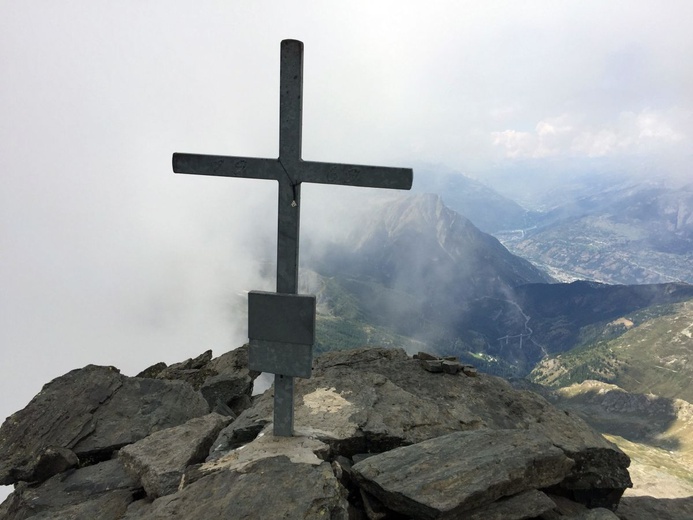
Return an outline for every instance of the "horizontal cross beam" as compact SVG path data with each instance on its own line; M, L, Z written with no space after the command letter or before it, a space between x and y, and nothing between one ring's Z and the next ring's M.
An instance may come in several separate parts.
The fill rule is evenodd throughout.
M308 161L301 160L296 164L285 168L281 159L273 159L181 153L173 153L173 171L177 173L273 180L281 182L285 179L290 180L292 184L311 183L408 190L412 187L413 175L412 169L404 168L357 165Z
M251 293L249 300L249 359L253 369L275 373L274 435L291 436L293 431L293 377L310 377L315 317L315 297L297 297L298 275L301 183L312 183L409 190L412 186L413 172L410 168L400 168L303 161L301 157L303 44L295 40L283 40L281 46L279 158L275 159L181 153L174 153L172 159L174 173L179 173L270 180L278 181L277 295Z

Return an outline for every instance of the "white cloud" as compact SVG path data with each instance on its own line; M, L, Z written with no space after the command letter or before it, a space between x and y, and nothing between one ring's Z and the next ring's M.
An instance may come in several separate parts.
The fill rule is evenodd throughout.
M499 153L508 158L609 155L691 149L693 118L681 107L693 107L692 1L592 0L573 2L476 0L352 2L259 0L242 2L151 0L43 2L27 0L0 2L0 244L0 343L6 350L0 374L0 419L22 407L49 378L86 363L111 363L134 372L157 360L176 361L212 347L217 353L240 342L242 319L228 312L228 302L239 290L261 288L256 260L272 249L276 200L252 182L172 175L170 161L172 151L277 157L279 41L292 37L305 41L304 152L307 159L406 166L418 159L465 171L471 162L488 169ZM306 205L321 200L321 192L306 190Z
M591 125L582 118L566 114L556 117L546 118L539 121L532 132L526 132L509 129L491 132L490 141L508 158L532 158L584 156L589 157L601 157L619 154L654 154L671 152L678 144L690 145L690 139L681 123L691 117L690 112L677 110L661 111L646 109L636 113L628 111L620 113L615 121L611 121L601 126Z

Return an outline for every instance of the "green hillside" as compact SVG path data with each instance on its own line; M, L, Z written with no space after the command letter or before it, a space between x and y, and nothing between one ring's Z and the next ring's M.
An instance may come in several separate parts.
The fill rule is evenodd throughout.
M367 345L400 347L410 352L428 349L425 345L415 340L397 333L390 328L379 323L377 319L367 320L363 307L358 298L358 292L348 290L343 287L344 283L332 278L320 278L320 288L318 292L318 312L316 326L316 342L313 349L316 354L327 351L361 347ZM380 288L375 284L364 282L359 284L374 293Z
M582 346L565 353L544 359L531 373L529 377L534 382L557 388L591 379L614 384L630 392L639 393L651 393L670 398L677 397L693 403L693 299L681 303L649 307L585 331L586 339Z

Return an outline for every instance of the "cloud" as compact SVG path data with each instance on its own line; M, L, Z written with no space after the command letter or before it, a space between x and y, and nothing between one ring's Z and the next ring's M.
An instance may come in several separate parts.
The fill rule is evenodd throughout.
M645 109L637 113L627 111L621 112L616 119L599 126L589 124L584 118L565 114L540 120L532 131L521 131L510 129L491 132L490 139L495 147L507 158L513 159L559 157L602 157L627 154L655 155L683 151L690 154L690 150L679 150L679 145L690 148L691 137L685 128L685 122L691 119L691 111L673 109L666 111Z
M679 157L691 147L693 92L692 2L628 0L568 2L443 0L433 3L407 1L297 2L133 1L76 0L68 2L0 2L0 244L0 339L5 357L0 374L0 419L25 405L47 380L86 363L114 364L132 373L155 361L174 362L212 347L218 352L243 342L243 316L234 313L237 292L272 287L265 262L272 261L276 227L276 187L257 182L172 175L169 161L172 151L277 157L279 41L293 37L305 42L303 158L326 161L403 166L420 160L462 171L492 169L498 157L607 157L638 153L668 154L690 179L689 161ZM334 238L362 207L346 188L304 190L306 256L319 237ZM347 205L347 218L324 212L321 203Z

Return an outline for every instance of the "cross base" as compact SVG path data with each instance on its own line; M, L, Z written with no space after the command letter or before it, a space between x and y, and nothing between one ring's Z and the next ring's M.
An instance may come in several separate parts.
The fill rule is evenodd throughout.
M293 377L281 375L275 375L274 388L274 419L273 432L275 436L280 436L289 437L293 435L294 413L294 382Z

